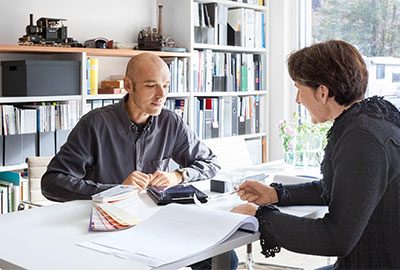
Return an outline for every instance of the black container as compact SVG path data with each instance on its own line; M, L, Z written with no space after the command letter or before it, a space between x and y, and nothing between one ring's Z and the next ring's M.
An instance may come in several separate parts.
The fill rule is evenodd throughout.
M1 61L2 71L2 96L47 96L70 95L80 95L80 62L78 61L28 60L23 60L19 61Z

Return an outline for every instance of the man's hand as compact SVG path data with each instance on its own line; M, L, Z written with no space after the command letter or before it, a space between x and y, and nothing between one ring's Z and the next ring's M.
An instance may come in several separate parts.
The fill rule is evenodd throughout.
M136 186L139 190L142 190L146 188L149 184L154 175L150 174L146 174L139 171L133 171L122 183L122 185L132 185Z
M152 174L152 176L153 176L149 184L149 185L154 186L172 186L178 184L182 182L182 176L180 172L171 172L157 171Z
M252 180L248 180L241 184L238 188L237 192L241 199L259 205L269 204L273 204L278 202L278 198L276 190L274 188L257 181Z
M248 215L255 216L258 206L252 203L249 203L245 204L239 205L235 207L231 210L231 212L243 214Z

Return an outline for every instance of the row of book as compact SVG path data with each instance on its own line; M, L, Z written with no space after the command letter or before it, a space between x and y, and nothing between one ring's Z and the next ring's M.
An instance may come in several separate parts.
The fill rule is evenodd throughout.
M22 173L9 171L10 172L0 172L0 214L10 213L18 210L18 205L21 203L19 202L29 200L28 181L27 177L22 177L21 174Z
M193 72L193 86L196 92L231 91L251 91L264 90L266 89L265 80L265 75L263 71L265 64L265 60L263 56L259 54L233 53L216 52L209 50L195 50L192 60Z
M109 98L111 99L102 99L88 100L86 101L86 105L84 109L84 114L94 109L120 102L122 100L120 99L113 99Z
M1 128L0 135L5 135L26 134L40 132L46 132L58 130L70 130L76 124L80 117L80 101L76 100L71 100L71 101L51 103L47 104L46 103L36 104L8 105L0 105L0 124Z
M119 89L120 93L124 93L126 89L123 89L122 81L125 75L114 75L110 76L110 80L105 82L115 81L119 81L120 85L116 86L108 87L103 84L99 83L99 63L98 59L94 58L88 58L86 67L86 86L88 95L98 95L96 94L107 92L107 90L112 90ZM171 75L170 82L170 93L182 93L188 91L188 87L187 83L188 81L188 58L168 57L163 59L167 64L170 70ZM99 90L99 84L101 88Z
M246 8L229 8L225 5L220 3L207 3L193 2L193 9L194 39L196 43L240 46L250 48L265 48L265 12Z
M240 3L246 3L251 5L255 5L264 6L265 2L264 0L232 0L232 1Z
M0 136L0 166L18 165L25 162L27 157L42 156L53 156L60 150L61 146L65 143L70 132L70 130L54 130L56 131L41 132Z
M201 139L206 139L258 133L260 132L260 104L261 100L259 96L247 96L243 97L231 96L226 97L222 97L198 98L196 101L195 126L194 127L195 131Z
M188 106L186 105L187 101L187 99L175 98L168 98L163 106L173 111L183 118L186 123L188 122ZM86 104L85 113L89 112L91 110L116 103L120 102L122 100L118 99L98 99L94 100L88 100Z
M186 105L187 101L186 99L182 99L177 98L173 99L167 99L164 105L164 107L176 113L187 123L188 123L188 106Z
M169 92L172 93L181 93L188 92L188 59L186 58L180 58L174 57L172 58L163 58L163 59L167 64L169 67L171 76L170 83L170 87Z

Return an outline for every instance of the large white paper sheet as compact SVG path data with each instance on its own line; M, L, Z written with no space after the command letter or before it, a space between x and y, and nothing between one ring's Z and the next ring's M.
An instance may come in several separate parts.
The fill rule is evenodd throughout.
M224 241L228 238L240 228L252 231L258 231L258 222L255 217L191 205L169 204L161 209L142 223L130 229L116 233L111 233L103 237L89 241L81 243L79 245L129 259L141 261L149 266L154 267L184 259L191 256L208 249Z

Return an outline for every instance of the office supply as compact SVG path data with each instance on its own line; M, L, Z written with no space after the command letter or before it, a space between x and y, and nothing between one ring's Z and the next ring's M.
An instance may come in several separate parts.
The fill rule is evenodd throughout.
M14 134L12 135L8 135L4 136L4 165L10 165L19 164L23 162L22 155L22 142L21 135L19 134Z
M139 219L134 216L129 210L129 207L136 201L131 198L127 198L129 199L122 200L112 203L107 202L103 202L99 203L93 202L92 209L90 217L89 226L89 231L109 231L122 229L126 229L136 225L139 223Z
M157 205L165 205L171 203L179 203L186 204L195 203L195 197L202 203L207 202L208 195L198 189L192 185L177 185L170 187L152 187L152 186L147 189L147 192Z
M89 231L111 231L115 230L126 229L136 225L139 223L139 219L134 214L132 210L137 202L138 198L138 191L136 187L128 185L118 185L102 192L96 194L92 196L92 208L90 216L89 227Z
M225 192L229 191L230 187L229 183L226 181L225 180L211 179L210 182L210 191L215 192L221 193L225 193Z
M53 156L55 155L56 147L55 142L56 144L55 137L55 131L48 131L44 132L38 132L39 141L38 150L40 151L38 152L39 156Z
M264 174L264 173L252 175L248 175L241 173L237 172L235 173L227 173L224 175L220 175L221 179L211 179L210 182L210 191L213 192L221 193L230 192L236 192L236 188L242 183L247 180L262 181L269 176L268 174Z
M308 175L292 175L276 174L274 177L273 182L280 183L288 185L293 184L297 184L306 182L315 181L321 179L316 176Z
M1 61L2 71L2 96L35 96L58 95L78 95L80 92L80 65L79 61L34 60L20 60L16 61Z
M90 95L97 95L98 93L98 74L99 64L98 59L94 58L90 58L89 61L89 69L90 87Z
M117 201L129 198L137 195L138 191L138 190L135 186L127 185L118 185L116 186L96 194L92 196L92 200L95 202L110 202Z
M177 204L170 204L165 207L161 208L158 212L143 222L132 228L121 232L117 234L108 235L80 243L78 245L85 247L116 255L129 260L140 261L149 266L156 267L178 261L189 257L213 247L226 240L240 228L254 232L258 231L258 222L255 217L207 208L202 207ZM188 248L187 242L190 242L190 248Z

